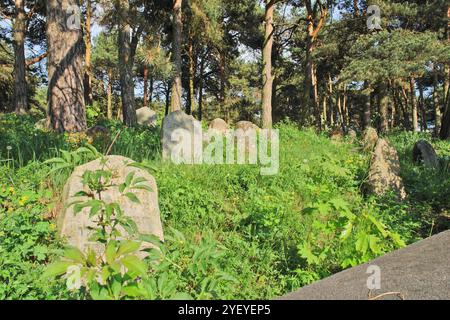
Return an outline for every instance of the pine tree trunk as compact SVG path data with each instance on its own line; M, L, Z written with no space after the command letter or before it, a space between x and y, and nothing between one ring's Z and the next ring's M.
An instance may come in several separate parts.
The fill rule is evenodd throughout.
M77 1L73 0L47 0L47 24L48 56L48 108L51 125L54 130L60 132L76 132L86 130L86 116L84 96L83 73L84 75L83 60L84 44L81 29L70 30L67 24L67 20L66 11L69 5L77 5Z
M167 116L170 112L171 94L172 82L170 79L167 83L165 90L165 116Z
M437 70L435 70L434 79L434 91L433 95L435 122L434 134L437 136L440 132L442 119L441 118L441 114L439 97L438 88L439 84L438 83L438 79Z
M15 0L15 9L16 11L13 28L14 32L14 52L15 56L14 75L14 102L15 112L18 114L25 114L28 110L27 84L26 79L25 43L26 27L26 22L27 20L25 10L25 0Z
M195 110L195 89L194 85L195 77L195 67L194 56L193 39L192 34L189 38L188 50L189 68L189 92L188 90L189 101L188 106L189 104L189 114L194 114Z
M203 114L203 96L204 80L203 76L205 67L205 57L202 57L200 63L200 68L199 72L200 72L199 86L198 103L198 118L201 122Z
M385 86L381 86L379 89L379 100L380 120L380 131L381 133L385 133L389 131L388 110L388 102L389 100Z
M182 57L181 53L182 39L182 31L183 27L182 18L182 0L174 0L173 13L173 52L174 76L172 85L171 112L177 111L182 109Z
M371 127L371 95L369 92L366 97L365 106L364 104L363 121L363 128L365 129L369 127Z
M415 82L414 78L411 78L410 81L410 97L412 113L412 121L413 131L416 132L417 132L419 128L418 119L418 113L416 97L415 92Z
M113 76L113 72L112 68L109 68L108 71L108 75L107 94L107 117L108 119L112 119L113 117L112 100L112 96Z
M91 0L86 0L86 10L85 33L85 46L86 50L85 59L85 74L84 78L85 94L85 101L86 105L92 105L93 101L92 86L92 72L91 55L92 51L91 36L91 29L92 11Z
M264 68L263 73L262 106L262 124L263 128L270 129L272 126L272 99L273 81L274 79L272 73L272 51L274 39L273 37L274 27L273 28L274 10L275 8L274 1L270 0L266 0L265 19L265 34L263 50L263 64Z
M424 94L423 85L420 81L419 84L419 90L420 96L419 105L421 116L421 129L422 131L426 131L428 129L427 122L426 106L425 105Z
M135 107L135 100L134 85L133 72L134 58L131 46L131 35L132 29L129 23L129 13L130 5L128 0L117 0L116 6L119 17L118 36L119 58L119 71L121 91L123 123L124 122L126 126L133 126L137 124L137 119Z
M148 80L149 70L147 66L144 67L143 76L143 85L144 89L143 96L143 106L146 107L148 106Z

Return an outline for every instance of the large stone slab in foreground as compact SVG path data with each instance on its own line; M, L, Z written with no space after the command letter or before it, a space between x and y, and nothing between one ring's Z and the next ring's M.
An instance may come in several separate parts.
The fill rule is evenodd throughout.
M369 300L369 290L367 286L367 279L371 274L366 273L369 266L375 265L381 268L381 290L374 290L370 293L371 297L391 292L400 292L405 300L415 300L450 299L450 230L442 233L376 259L370 262L344 271L305 287L295 292L279 298L285 300ZM379 299L401 299L396 295L386 295Z
M90 241L91 232L90 228L97 227L92 218L89 218L89 208L84 209L83 211L77 214L74 213L74 206L67 206L75 201L87 201L89 197L81 196L74 196L80 191L90 191L82 184L82 177L85 171L109 170L114 174L110 184L115 185L102 192L102 198L105 202L110 203L114 202L119 204L125 215L133 219L137 225L139 233L155 235L160 239L164 240L159 207L158 202L157 185L153 176L146 171L132 166L128 166L135 161L121 156L107 156L104 167L100 159L85 164L76 168L66 183L63 192L62 200L63 208L62 212L58 215L58 227L60 236L66 239L70 245L77 247L84 252L88 247L100 252L100 244ZM140 203L133 202L126 197L122 196L117 185L123 183L130 172L134 172L134 178L143 177L147 181L143 183L150 187L152 191L140 189L133 189L132 191L137 197ZM120 228L124 238L134 239L139 235L127 235L125 231Z

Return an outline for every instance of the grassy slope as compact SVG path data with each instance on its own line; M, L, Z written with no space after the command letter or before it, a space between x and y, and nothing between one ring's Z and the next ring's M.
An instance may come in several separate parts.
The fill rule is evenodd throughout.
M291 125L281 125L281 166L279 175L272 177L261 176L258 168L250 166L174 166L159 162L159 130L125 130L114 147L112 154L121 154L139 161L149 161L155 169L154 174L158 183L160 207L167 237L167 262L163 263L155 275L181 290L187 290L194 298L270 298L287 292L337 271L345 265L359 263L387 251L393 250L397 245L389 237L383 238L372 224L361 218L344 242L341 236L349 222L341 214L347 212L360 217L374 217L396 231L408 242L414 241L428 233L432 222L441 229L448 227L437 214L450 207L444 196L449 184L448 173L435 174L432 179L429 173L412 165L405 145L410 145L415 138L405 134L391 137L400 152L406 185L412 196L406 204L398 204L391 196L382 199L364 198L359 191L367 171L369 155L362 153L356 145L348 142L334 143L309 131L299 131ZM45 146L72 149L78 144L69 138L40 132L33 129L31 119L8 117L0 120L0 156L2 160L13 157L16 161L3 161L0 191L7 190L0 195L0 244L16 262L13 267L0 255L1 274L0 297L15 298L55 297L57 287L44 284L30 270L41 270L57 249L52 221L42 219L50 209L52 197L45 198L40 194L49 187L49 182L41 182L47 170L39 162L54 156L57 152ZM21 231L10 226L9 219L19 219L30 231ZM444 155L450 148L448 143L441 143L438 150ZM37 234L34 227L38 222L45 236ZM369 235L366 249L360 237ZM440 186L430 188L430 184L443 180ZM112 129L119 129L118 124L106 124ZM26 192L30 193L27 200L20 202ZM13 182L15 187L15 193L8 192ZM5 241L11 242L11 246L4 248ZM9 151L5 150L9 144L14 148ZM370 242L370 235L379 239ZM157 294L164 299L164 291ZM44 251L38 258L39 250Z

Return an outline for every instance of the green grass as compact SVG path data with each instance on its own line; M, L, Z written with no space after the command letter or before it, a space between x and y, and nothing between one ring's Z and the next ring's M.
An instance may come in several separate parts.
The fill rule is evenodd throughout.
M260 176L258 166L193 166L164 164L160 160L159 129L124 129L119 123L103 121L102 125L108 127L114 136L118 129L122 131L111 153L150 163L159 188L159 202L166 238L164 249L167 260L151 269L161 285L153 298L167 298L173 287L198 299L265 299L284 294L350 266L361 263L402 246L402 241L409 243L448 228L448 221L441 216L449 207L449 170L431 172L412 163L410 153L417 136L405 133L395 134L390 138L399 151L406 188L410 195L406 203L399 203L390 195L380 198L362 196L361 188L367 176L370 155L362 152L358 145L347 141L333 143L324 135L317 135L313 131L297 129L293 124L280 124L280 173L275 176ZM0 197L0 252L9 252L0 254L0 298L65 298L78 296L65 291L63 281L47 283L39 279L38 274L53 258L61 246L55 239L54 221L45 219L55 202L68 173L47 177L49 167L41 163L61 153L57 149L73 150L85 142L74 143L66 136L44 133L33 128L34 119L5 116L0 119L0 156L1 164ZM435 142L438 152L443 159L450 154L450 143ZM27 191L31 200L27 204L21 201ZM96 143L98 150L105 150L106 146ZM14 186L14 195L7 190Z

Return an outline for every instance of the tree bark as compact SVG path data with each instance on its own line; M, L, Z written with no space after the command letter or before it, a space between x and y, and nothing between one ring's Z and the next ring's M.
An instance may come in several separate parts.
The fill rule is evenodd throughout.
M265 35L263 49L263 64L264 68L263 73L262 106L262 124L263 128L270 129L272 126L272 99L273 81L274 79L272 73L272 51L274 39L273 35L274 31L273 21L274 17L275 1L273 0L266 0L265 17Z
M203 114L203 96L204 80L203 76L205 67L205 57L202 57L200 61L200 71L199 69L200 75L199 84L198 103L198 118L201 122Z
M369 92L366 96L366 99L364 107L363 116L363 128L366 129L372 125L371 122L371 95L370 90Z
M419 83L419 92L420 96L419 103L419 107L421 115L421 129L422 131L426 131L428 129L427 122L426 106L425 105L424 94L423 85L420 81Z
M388 112L388 103L389 99L387 94L386 93L386 88L382 85L379 89L379 100L380 120L380 132L383 133L387 133L389 129Z
M182 39L182 31L183 27L182 18L182 0L174 0L173 13L173 46L172 50L174 69L174 76L172 85L171 112L177 111L182 109L182 57L181 53Z
M189 75L188 73L189 78L188 83L189 81L188 100L188 114L194 114L195 110L195 87L194 83L195 79L195 67L194 54L193 37L191 34L189 37L188 49L189 69Z
M437 136L440 132L441 126L441 120L442 122L441 116L440 103L439 99L438 86L439 86L438 79L437 71L435 68L434 79L434 90L433 95L435 122L434 134Z
M416 132L419 130L418 117L418 113L416 97L415 92L415 82L414 78L411 78L410 81L410 100L412 112L412 121L413 131Z
M84 77L85 95L85 99L86 105L92 105L93 101L92 86L92 72L91 55L92 51L91 36L91 29L92 11L92 7L91 0L86 0L86 10L85 33L85 46L86 50L85 59L85 73Z
M107 117L108 119L112 119L113 117L112 98L112 94L113 78L113 72L112 68L109 68L108 71L108 76L107 95Z
M14 76L14 102L15 112L18 114L25 114L28 110L27 84L26 79L25 43L26 28L27 20L25 12L25 0L15 0L15 9L16 11L13 28L14 32L14 51L15 55Z
M131 40L131 35L132 29L129 22L129 12L130 6L128 0L116 0L116 6L119 17L118 36L119 60L119 71L121 91L123 123L124 122L126 126L134 126L137 122L137 118L135 108L135 98L133 73L134 57Z
M148 82L149 70L147 66L144 66L143 77L143 85L144 89L143 96L143 106L146 107L148 106Z
M83 73L84 75L83 62L84 45L82 33L80 29L71 30L67 25L66 19L67 19L66 13L68 6L77 5L77 1L73 0L49 0L46 2L47 8L47 24L48 56L48 107L51 126L56 132L76 132L86 130L86 116L84 96Z

